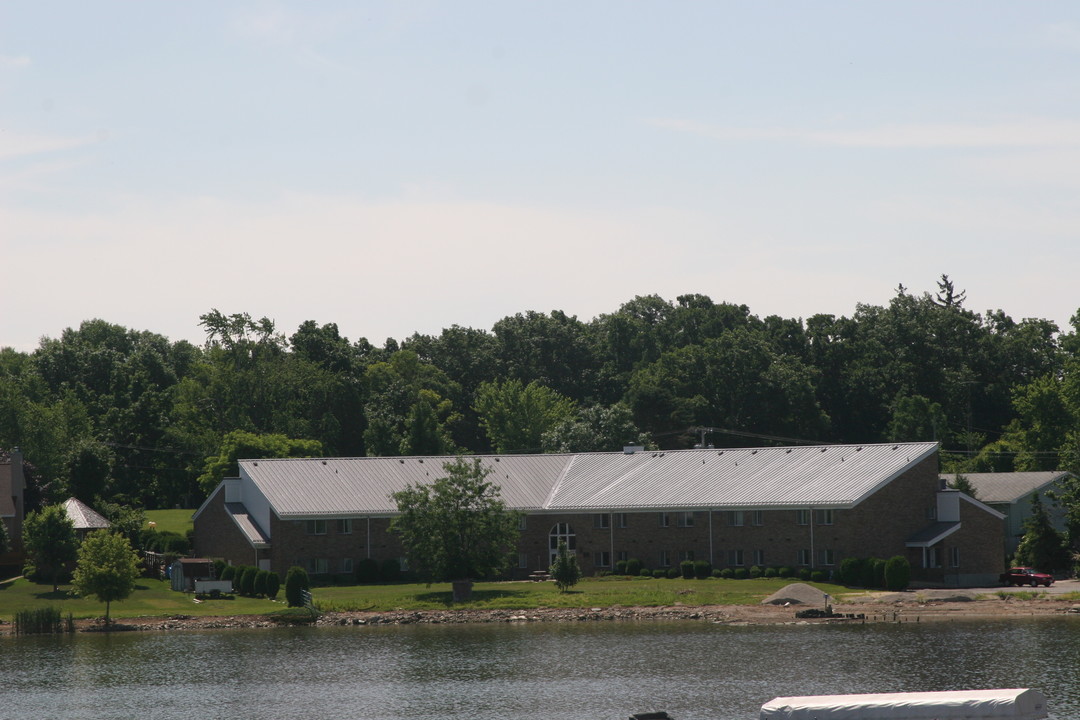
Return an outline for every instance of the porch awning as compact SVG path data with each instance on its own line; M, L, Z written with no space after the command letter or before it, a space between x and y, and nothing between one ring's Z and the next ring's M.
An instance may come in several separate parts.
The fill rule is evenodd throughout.
M961 524L958 520L954 522L936 522L920 530L907 539L906 544L907 547L931 547L953 533L960 529Z

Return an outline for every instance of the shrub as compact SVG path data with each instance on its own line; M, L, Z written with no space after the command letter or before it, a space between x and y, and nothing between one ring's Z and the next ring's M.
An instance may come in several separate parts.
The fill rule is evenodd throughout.
M860 569L858 585L865 588L874 588L879 586L875 583L874 569L874 558L865 558L860 561Z
M826 572L822 570L815 570L810 573L810 580L813 582L823 583L827 581L828 577Z
M257 568L250 566L245 566L240 577L240 590L242 594L251 596L256 594L255 587L255 579L259 571Z
M778 572L776 568L772 567L766 567L763 574L765 578L775 578L778 576Z
M712 569L711 563L703 560L694 561L694 576L698 579L703 579L707 578L711 575Z
M756 565L750 567L749 572L750 578L755 579L762 577L763 572L762 568Z
M631 558L626 561L626 574L631 575L637 575L641 574L642 564L640 560L635 558Z
M794 570L789 566L782 566L777 569L777 576L781 578L791 578L796 576Z
M253 594L260 596L267 596L267 583L268 579L271 574L268 570L261 569L256 572L254 577L253 588Z
M666 573L666 577L670 579L674 579L679 578L682 574L680 567L672 567L667 569Z
M387 558L380 564L380 579L384 582L396 582L400 580L401 576L401 567L398 558Z
M721 569L717 568L714 568L711 573L711 576L718 579L722 577L722 573Z
M870 561L872 567L873 587L880 588L886 588L885 573L885 569L886 561L880 558L872 558Z
M680 562L679 569L679 573L683 579L694 579L694 562L690 560L684 560Z
M862 573L862 560L858 558L849 557L842 559L839 568L837 578L840 583L847 586L859 586Z
M667 578L667 571L662 568L658 568L652 571L653 577L658 579Z
M645 577L653 577L653 571L650 569L642 567L639 572L639 575Z
M276 573L270 572L266 580L266 596L271 600L275 599L279 593L281 583L280 576Z
M739 567L735 569L733 575L735 579L747 579L749 576L749 570L745 567Z
M724 567L720 572L720 577L724 579L732 579L734 576L734 570L729 567Z
M803 567L798 570L797 576L799 580L806 581L810 580L811 574L811 570L807 567Z
M227 563L222 559L219 558L212 561L214 576L216 578L221 579L221 575L225 568L228 567Z
M620 560L615 563L615 573L618 575L627 575L627 560Z
M377 582L379 578L379 564L375 559L368 557L358 561L355 572L357 582L364 584L371 584Z
M285 584L285 590L287 603L289 607L302 607L304 604L303 595L303 591L310 589L310 581L307 572L303 568L296 566L292 566L287 572Z
M233 565L228 565L221 571L218 577L222 580L234 580L236 569Z
M910 582L911 569L909 561L902 556L897 555L889 559L884 565L884 569L885 587L889 590L898 592L907 588Z

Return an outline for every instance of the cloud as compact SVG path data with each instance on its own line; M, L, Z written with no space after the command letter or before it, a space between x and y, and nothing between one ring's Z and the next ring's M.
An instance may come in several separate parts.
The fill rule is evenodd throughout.
M673 119L653 119L646 122L651 125L678 132L693 134L721 141L776 141L838 147L893 148L966 148L989 147L1055 147L1080 145L1080 122L1064 120L1034 119L1021 122L979 125L954 123L889 125L869 129L829 131L788 128L759 129L711 125L697 122Z
M30 66L32 62L29 56L16 56L0 55L0 68L21 68Z
M98 140L94 137L77 137L44 135L38 134L22 133L0 128L0 161L22 156L36 155L70 149L91 144Z

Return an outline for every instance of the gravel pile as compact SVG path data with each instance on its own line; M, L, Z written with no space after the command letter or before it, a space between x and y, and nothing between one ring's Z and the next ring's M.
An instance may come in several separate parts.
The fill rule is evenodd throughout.
M764 604L778 605L793 604L815 605L824 606L825 602L825 593L805 583L794 583L788 585L761 601Z

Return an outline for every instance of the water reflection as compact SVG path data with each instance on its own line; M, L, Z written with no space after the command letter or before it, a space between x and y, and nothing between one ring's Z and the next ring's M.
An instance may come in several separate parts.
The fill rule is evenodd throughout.
M297 718L626 718L630 713L664 708L677 720L700 718L755 719L760 704L777 695L1034 686L1048 695L1052 718L1080 720L1080 624L1073 617L1016 621L879 625L734 627L692 624L624 624L423 626L100 635L12 638L0 642L0 715L15 720L23 718Z

